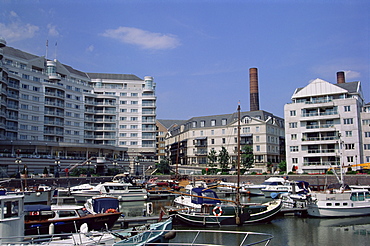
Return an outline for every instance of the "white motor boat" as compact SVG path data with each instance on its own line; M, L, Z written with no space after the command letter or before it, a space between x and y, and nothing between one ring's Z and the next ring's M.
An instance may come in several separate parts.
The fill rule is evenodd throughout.
M319 217L344 217L361 216L370 215L370 192L366 189L355 189L351 188L346 185L341 185L338 189L334 186L329 186L326 190L319 192L310 192L311 197L308 201L307 211L310 216Z
M143 187L135 186L129 183L110 182L106 182L97 185L91 189L87 190L82 190L72 191L71 193L77 202L85 202L89 198L99 196L110 196L118 198L119 201L145 201L148 196L147 190Z
M300 193L309 192L308 187L308 183L303 181L290 181L286 179L278 177L273 177L265 181L266 185L265 187L261 189L263 193L267 198L271 197L271 193Z

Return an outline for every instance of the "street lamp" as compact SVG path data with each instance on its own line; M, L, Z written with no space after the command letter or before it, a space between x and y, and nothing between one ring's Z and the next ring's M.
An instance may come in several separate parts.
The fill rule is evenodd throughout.
M15 161L16 165L17 163L18 168L17 175L16 173L16 177L18 180L21 176L20 175L20 166L21 162L22 162L20 157L17 157Z
M89 161L91 160L87 161L88 167L87 173L87 177L91 177L90 169L91 161Z
M60 164L60 160L59 159L55 159L55 163L56 167L55 174L54 173L55 178L59 178L60 177L59 172Z

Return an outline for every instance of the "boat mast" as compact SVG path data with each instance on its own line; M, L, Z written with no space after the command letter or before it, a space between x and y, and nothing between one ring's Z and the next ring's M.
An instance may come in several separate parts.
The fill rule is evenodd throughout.
M238 112L238 126L237 135L238 133L237 140L237 178L236 197L236 215L235 219L236 225L241 225L242 223L239 216L240 214L240 103L239 101L237 110Z
M241 106L240 108L240 103L239 101L237 110L238 112L238 117L237 140L237 186L236 199L236 203L239 207L240 203L240 114Z

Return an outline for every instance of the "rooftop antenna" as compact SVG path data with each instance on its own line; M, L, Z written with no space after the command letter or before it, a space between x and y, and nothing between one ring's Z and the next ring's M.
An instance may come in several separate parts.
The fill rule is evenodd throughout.
M46 40L46 54L45 58L47 59L48 55L48 40Z
M54 57L55 55L54 59L56 60L57 56L57 41L55 44L55 52Z

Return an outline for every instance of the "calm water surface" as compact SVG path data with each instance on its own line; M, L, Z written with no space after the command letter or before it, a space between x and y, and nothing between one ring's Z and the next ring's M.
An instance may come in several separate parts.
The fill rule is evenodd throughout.
M323 219L309 217L305 218L291 215L282 215L273 220L272 223L252 225L223 227L222 230L228 230L247 231L273 234L274 237L269 246L317 246L321 245L326 246L361 246L370 245L370 216L363 217L349 218ZM127 216L142 216L145 206L145 202L125 202L121 204L121 211ZM152 200L154 208L154 214L158 215L160 211L161 207L172 205L172 199ZM221 239L209 238L210 242L213 240L220 240L220 242L228 242L235 241L233 237L225 233L220 235ZM253 197L249 199L248 197L242 197L240 202L260 202L269 201L264 198L258 197ZM174 227L177 229L192 229L187 227ZM204 228L196 228L199 229L206 229Z

